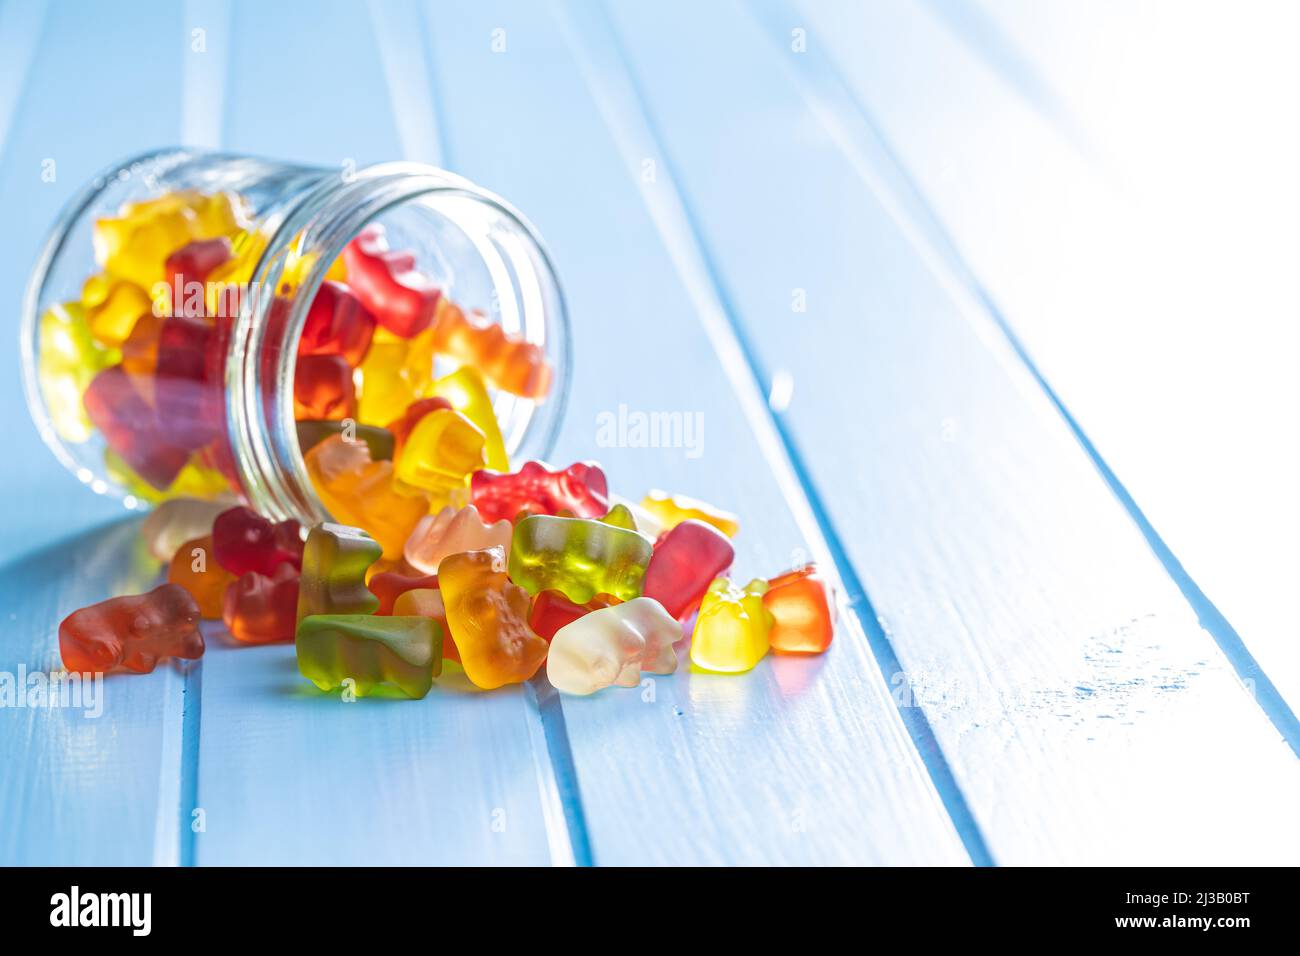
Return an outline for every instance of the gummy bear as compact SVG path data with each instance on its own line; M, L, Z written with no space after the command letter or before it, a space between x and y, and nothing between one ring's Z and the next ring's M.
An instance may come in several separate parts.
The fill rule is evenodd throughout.
M586 604L579 605L569 600L562 592L554 590L542 590L533 600L529 619L530 627L540 636L549 642L560 629L592 611L618 604L619 600L609 595L598 595Z
M310 478L322 502L337 521L365 529L382 546L384 557L389 560L400 560L405 541L416 524L428 511L426 499L401 495L393 487L393 465L387 461L372 461L365 443L345 441L342 436L331 436L310 450L304 458Z
M215 517L231 506L227 503L184 497L176 497L160 503L141 523L140 533L151 554L160 561L170 561L182 544L195 538L210 535Z
M297 620L316 614L373 614L379 606L379 599L365 586L366 569L382 556L382 548L362 529L330 523L321 523L310 529L304 546L297 612Z
M431 397L417 400L409 404L401 416L389 423L386 427L393 437L394 443L394 454L388 457L399 455L411 432L421 419L434 411L451 409L451 403L443 398Z
M713 526L694 519L687 519L666 532L656 543L645 576L643 593L658 600L675 619L682 619L697 605L713 580L726 572L734 558L734 549L729 539Z
M509 548L513 529L508 521L502 520L489 524L483 521L473 504L462 508L444 507L435 515L427 515L420 520L405 543L404 554L408 565L427 573L435 573L440 562L448 555L470 550L481 550L494 546Z
M159 661L166 658L198 659L204 653L204 640L198 629L199 610L194 600L184 588L168 582L145 594L117 597L75 611L64 619L59 626L60 653L65 667L72 672L105 672L120 667L140 673L150 673Z
M442 629L433 618L415 616L319 615L305 618L297 628L296 650L299 671L323 691L336 688L351 680L357 696L368 696L378 685L387 684L397 687L407 698L418 699L426 696L442 667Z
M770 633L770 643L773 651L780 653L821 653L829 647L833 638L833 614L827 586L819 575L815 564L807 564L768 580L768 590L763 596L764 607L771 613L773 620Z
M133 204L122 217L100 219L95 222L92 238L98 263L112 276L129 281L143 289L151 289L155 283L166 281L165 264L167 257L198 236L199 230L195 215L180 204L157 202Z
M528 461L514 474L503 474L486 470L475 471L471 477L472 502L486 520L514 519L521 511L537 514L555 515L563 509L580 518L599 518L608 512L608 489L604 472L593 462L576 463L561 471L552 472L540 461Z
M439 581L449 628L455 639L466 674L473 683L483 689L491 689L510 683L518 683L530 679L546 657L549 644L531 630L527 622L529 601L526 591L507 580L504 549L495 547L450 555L440 563Z
M118 455L134 473L156 489L163 490L170 486L189 459L189 451L176 446L159 433L153 410L137 388L132 376L125 372L119 364L100 371L88 386L83 397L84 407L91 421L102 434L110 449Z
M383 571L373 575L367 583L367 587L378 598L378 607L374 613L381 615L391 615L395 613L395 605L400 596L410 590L421 589L435 589L439 587L437 575L409 575L396 571Z
M82 404L82 393L96 373L112 364L117 359L114 351L100 348L92 336L84 308L77 301L49 307L40 319L38 367L40 387L55 431L65 442L78 443L86 441L91 435L91 423Z
M281 563L289 563L296 570L301 567L303 548L299 523L292 519L275 524L246 507L234 507L223 512L214 519L212 533L216 558L219 564L238 577L250 571L265 575L271 575Z
M403 591L396 599L392 609L392 616L418 616L431 618L439 624L443 634L443 646L442 651L444 660L461 661L459 652L446 621L446 613L441 591L435 587L421 587Z
M223 617L224 598L227 587L236 580L235 576L220 566L213 555L212 536L208 534L184 542L175 552L169 563L167 578L169 582L184 587L194 599L203 618L215 620Z
M440 294L433 282L414 268L415 261L413 253L389 251L383 226L372 224L358 233L345 248L344 255L348 278L353 290L379 324L401 337L409 338L419 333L433 321Z
M475 366L493 386L515 395L535 399L543 398L550 389L552 370L541 347L518 336L506 333L502 327L479 315L468 316L455 304L448 302L440 310L432 331L432 347L438 353L450 356L462 364Z
M298 355L340 355L351 367L361 364L369 348L375 329L375 319L348 286L340 282L323 281L312 301L298 345Z
M357 417L357 405L352 368L342 356L334 354L300 355L296 361L293 387L294 399L294 415L296 419L335 420Z
M91 276L83 285L81 303L84 309L91 332L96 341L109 348L118 348L124 343L140 316L153 312L153 302L147 293L137 285L102 275Z
M586 695L613 684L626 687L638 686L642 671L668 675L676 670L677 658L672 645L683 636L679 624L654 599L641 597L618 605L594 611L559 630L551 641L546 673L553 686L565 693Z
M276 567L270 577L251 570L227 586L224 596L222 617L227 628L235 639L245 644L263 644L293 640L296 627L299 584L298 572L290 563L282 563Z
M452 408L463 414L483 432L486 441L485 448L487 468L497 471L508 471L509 464L504 441L491 400L481 375L473 366L465 365L455 371L433 381L427 389L429 395L449 401Z
M165 262L164 274L168 287L163 294L169 315L199 318L207 314L205 284L209 275L233 258L233 247L228 237L219 236L214 238L195 240L171 253Z
M733 585L723 577L712 582L704 597L696 621L690 651L692 663L705 670L728 673L750 671L768 652L772 614L764 607L763 596L769 586L762 580L753 580L742 589Z
M456 487L464 485L470 473L485 465L485 437L466 417L451 409L439 409L421 418L412 430L395 462L395 477L406 486L429 492L436 497L445 495Z
M214 374L217 370L211 359L213 328L205 320L171 316L162 322L158 340L155 379L155 405L159 428L172 444L190 450L198 448L219 436L224 428L224 382Z
M653 490L641 501L641 507L655 516L669 529L685 520L692 519L712 525L728 537L733 537L738 533L739 525L737 517L702 501L684 496L674 496L662 491Z
M379 335L377 332L367 353L358 369L361 379L358 395L358 417L365 422L375 424L393 421L403 414L410 404L416 400L422 383L412 378L405 365L409 344L404 340Z
M626 601L639 596L652 551L650 543L640 534L594 520L531 514L519 522L513 534L509 565L510 578L533 595L546 589L559 590L576 603L585 603L599 593L606 593Z

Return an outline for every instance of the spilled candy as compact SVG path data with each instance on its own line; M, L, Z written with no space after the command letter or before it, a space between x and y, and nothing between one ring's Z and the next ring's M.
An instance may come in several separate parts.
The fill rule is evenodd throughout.
M442 630L437 621L427 618L363 615L318 615L306 617L298 626L296 637L297 663L302 675L325 691L344 686L350 680L357 696L368 696L378 685L392 685L410 699L424 698L442 667Z
M440 562L450 554L473 550L481 550L496 546L509 548L512 536L510 521L502 520L489 524L483 521L477 509L471 504L462 508L444 507L435 515L427 515L415 526L404 547L405 560L413 567L427 573L436 573Z
M624 603L594 611L561 628L552 639L547 664L548 677L557 690L571 694L586 695L614 684L633 688L640 683L641 673L670 674L676 670L677 660L672 644L682 637L680 625L652 598L639 597Z
M269 576L253 571L246 572L228 586L224 594L222 619L234 639L246 644L264 644L293 640L297 616L299 577L295 567L283 562Z
M546 657L549 645L528 626L529 599L525 590L507 579L504 549L495 547L452 555L440 562L439 579L448 625L455 639L466 674L473 683L483 689L491 689L510 683L519 683L532 677Z
M382 555L382 548L362 529L330 523L322 523L310 529L304 546L296 616L297 622L311 615L373 614L379 606L379 599L365 586L366 570Z
M826 583L822 580L814 564L808 564L768 580L768 589L763 596L763 602L773 619L770 634L770 641L773 652L821 654L829 647L833 637L833 613Z
M200 614L195 601L184 588L168 582L145 594L117 597L75 611L64 619L59 626L59 645L64 666L72 672L107 672L119 667L139 673L151 673L159 661L168 658L197 659L204 653L204 640L198 629Z
M644 537L634 532L595 520L532 514L519 522L513 534L509 563L510 578L533 595L547 589L557 590L576 603L585 603L602 592L626 601L639 596L653 548Z
M736 673L751 670L768 652L772 615L763 604L763 596L769 586L762 580L753 580L743 588L732 585L725 577L712 582L705 595L696 620L690 651L692 663L701 669L726 673Z

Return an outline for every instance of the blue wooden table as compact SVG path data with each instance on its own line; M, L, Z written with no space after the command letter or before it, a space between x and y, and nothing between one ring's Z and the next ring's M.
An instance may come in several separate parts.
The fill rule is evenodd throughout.
M445 680L421 703L372 700L345 706L303 684L290 647L236 648L214 626L203 661L105 681L102 712L0 707L0 863L988 864L1297 862L1300 669L1293 613L1297 560L1294 232L1296 146L1283 124L1241 122L1239 104L1284 116L1297 69L1269 10L1225 27L1210 7L953 0L711 3L343 2L0 2L0 205L6 217L0 288L14 315L38 245L63 202L105 164L146 148L179 142L327 164L407 158L445 166L509 198L540 227L559 267L576 327L576 382L555 459L598 458L625 495L664 486L727 506L742 515L737 571L743 578L814 558L830 570L841 602L835 645L820 659L770 657L743 678L681 671L639 690L561 699L543 683L485 693ZM139 553L137 521L60 470L27 419L13 347L0 358L3 520L0 524L0 672L58 668L57 622L84 603L149 586L160 570ZM691 448L605 447L598 422L622 409L699 415L703 440ZM1188 47L1239 54L1244 68L1207 79ZM1206 130L1221 128L1260 161L1244 176L1230 147L1205 148Z

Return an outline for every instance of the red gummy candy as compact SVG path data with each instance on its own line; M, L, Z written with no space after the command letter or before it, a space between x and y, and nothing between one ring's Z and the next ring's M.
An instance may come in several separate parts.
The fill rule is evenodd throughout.
M164 490L170 486L189 458L189 451L163 438L153 409L137 387L133 377L118 364L100 371L87 387L83 395L83 405L91 421L103 435L108 446L121 457L131 469L153 487Z
M583 605L576 604L567 598L562 592L555 590L542 590L534 599L529 618L529 625L533 631L549 642L558 630L592 611L611 606L620 602L608 595L598 595L591 601Z
M155 405L159 428L172 444L188 449L196 449L217 437L223 431L224 409L222 382L210 374L213 327L201 319L176 316L164 320L159 334L155 383Z
M282 563L277 566L270 577L250 570L226 587L223 603L223 621L233 637L243 643L258 644L292 641L295 637L299 586L299 573L292 564Z
M379 324L400 337L409 338L428 328L434 317L440 292L430 279L414 269L415 257L411 252L389 251L383 227L373 223L361 231L346 247L343 254L350 287Z
M375 319L346 284L327 280L322 283L310 307L298 345L298 355L339 355L351 366L359 366L368 351L375 327Z
M434 396L412 402L401 417L388 424L386 428L394 436L394 461L398 458L408 436L422 418L434 411L449 409L453 407L448 400L440 396Z
M471 478L471 499L485 522L512 520L522 511L537 514L555 515L563 511L582 518L598 518L608 513L608 488L604 473L595 462L576 463L561 471L551 472L539 461L528 461L517 473L503 473L486 470L475 471Z
M435 589L439 587L437 575L409 576L393 571L375 573L369 580L367 587L379 600L379 607L375 613L379 615L392 615L394 605L398 597L407 591L417 589Z
M656 543L644 578L643 595L657 600L669 614L680 620L698 605L711 582L730 567L734 558L734 548L727 536L709 524L695 519L687 519L663 534Z
M213 271L233 257L233 250L229 238L223 237L194 241L173 252L166 260L164 274L171 280L171 315L199 318L206 314L205 291L203 285Z
M300 356L296 362L294 381L294 413L297 420L336 420L355 417L357 404L352 369L341 355L320 354Z
M236 507L223 512L214 520L212 532L214 557L223 568L235 575L243 575L252 571L264 576L274 574L279 565L286 562L296 569L300 569L304 544L300 535L300 526L296 520L291 519L275 524L246 507Z
M73 672L105 672L120 667L140 673L152 672L159 660L170 657L194 660L204 653L204 640L198 629L200 611L192 596L180 585L167 583L145 594L118 597L75 611L62 621L59 628L60 653L65 667Z

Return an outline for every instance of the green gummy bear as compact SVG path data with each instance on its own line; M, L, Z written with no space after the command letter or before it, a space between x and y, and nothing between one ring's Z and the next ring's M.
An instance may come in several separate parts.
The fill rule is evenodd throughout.
M617 503L611 507L607 514L598 520L610 525L632 531L637 531L636 523L632 512L627 506L621 503Z
M532 515L521 520L514 528L508 569L510 579L534 595L545 589L559 590L574 603L584 604L603 592L627 601L640 596L646 571L652 552L652 545L645 537L633 531L592 519L568 518L545 515Z
M323 691L341 687L346 680L353 680L356 696L368 696L376 686L387 684L395 686L409 699L423 698L431 689L433 680L442 670L443 630L433 617L355 615L314 615L304 618L298 625L296 636L297 659L300 672Z
M313 615L358 615L373 614L380 607L378 599L365 585L366 571L382 554L382 547L362 529L331 523L321 523L311 529L304 544L297 611L298 623Z

